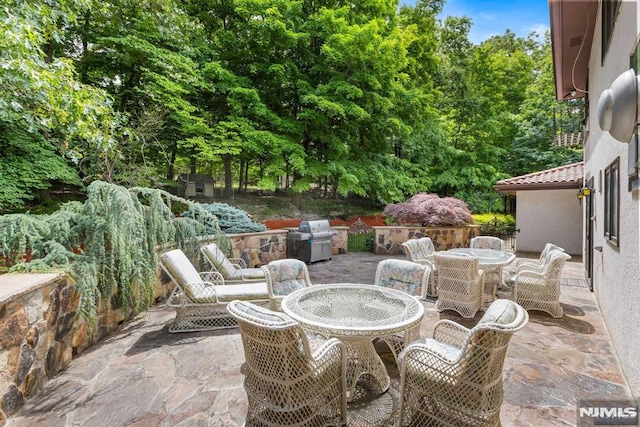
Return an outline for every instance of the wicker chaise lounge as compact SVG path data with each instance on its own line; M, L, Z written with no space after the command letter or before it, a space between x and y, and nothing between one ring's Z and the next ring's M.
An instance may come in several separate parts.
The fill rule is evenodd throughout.
M213 270L220 272L223 276L226 282L243 282L258 281L260 282L265 281L264 271L259 268L247 268L246 262L240 258L228 258L218 246L214 243L210 243L200 248L202 254Z
M176 249L161 254L159 263L161 267L176 285L168 301L167 305L176 309L176 317L169 327L169 332L185 332L229 328L237 326L235 319L226 311L226 304L234 300L247 300L263 305L268 305L268 294L265 282L256 282L241 284L226 284L222 275L218 271L199 273L181 249Z

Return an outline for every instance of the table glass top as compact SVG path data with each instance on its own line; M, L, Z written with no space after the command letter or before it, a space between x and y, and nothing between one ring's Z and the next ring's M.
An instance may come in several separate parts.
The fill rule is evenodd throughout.
M477 257L480 264L485 264L506 265L515 259L515 254L511 252L508 252L491 249L479 248L455 248L447 251L446 252L460 253Z
M420 320L424 312L424 306L412 296L399 291L378 286L354 284L334 284L332 285L316 285L296 291L286 297L281 304L284 312L304 324L329 330L336 334L338 330L350 335L357 331L368 331L398 327Z

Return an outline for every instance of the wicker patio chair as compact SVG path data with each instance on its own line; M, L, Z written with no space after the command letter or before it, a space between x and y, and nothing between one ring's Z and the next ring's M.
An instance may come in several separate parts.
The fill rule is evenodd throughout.
M563 310L559 300L561 292L560 286L560 282L562 271L567 260L571 258L568 254L559 250L552 250L547 253L545 264L541 270L528 270L523 268L506 283L512 287L513 300L524 307L527 310L537 310L546 312L555 318L559 318L563 316Z
M504 252L504 241L498 237L488 236L476 236L470 240L470 248L481 249L491 249ZM490 279L493 286L493 292L494 296L498 284L501 283L503 275L503 267L490 268L484 268L485 275L485 281L487 281L487 276L491 275Z
M289 426L322 427L331 425L338 426L346 424L346 355L344 345L337 338L325 339L316 335L308 338L298 323L282 313L276 312L243 301L234 301L227 306L228 312L238 320L246 360L244 388L248 397L248 408L245 427L274 427Z
M438 299L436 303L436 310L441 311L449 309L457 312L464 317L474 317L477 311L483 309L484 272L479 269L479 263L476 257L461 254L449 253L435 253L435 266L438 273L437 287L438 291Z
M410 344L401 354L401 371L399 427L412 426L426 427L432 426L500 426L500 410L504 395L503 382L503 367L508 345L513 333L525 326L529 318L527 312L515 302L500 298L492 303L476 326L468 329L450 320L441 320L434 325L433 337Z
M226 304L234 300L247 300L264 305L268 304L268 295L266 282L257 282L242 284L226 284L222 275L218 272L199 273L181 249L176 249L160 254L159 265L176 285L169 299L167 305L176 309L176 318L169 326L169 332L185 332L229 328L237 326L235 319L226 311Z
M434 261L435 248L432 241L429 237L425 237L417 239L411 239L401 244L408 260L429 266L431 270L429 285L426 291L426 296L435 297L437 296L436 283L437 285L436 273Z
M427 290L431 269L430 265L404 260L391 258L380 261L377 266L374 282L374 285L387 287L402 291L423 300L427 294Z
M374 281L374 285L386 287L402 291L419 299L425 299L431 271L431 267L427 265L405 260L391 259L386 259L378 263ZM420 337L419 332L420 326L418 325L410 331L392 335L379 337L386 342L393 354L397 362L399 354L407 343Z
M547 243L541 252L538 260L529 260L525 259L518 263L515 271L516 273L523 269L537 271L542 271L546 262L547 256L551 250L558 250L564 252L564 249L552 243Z
M287 259L275 260L261 267L265 276L270 303L269 305L272 310L281 311L281 302L284 297L295 290L311 286L307 265L303 261L289 258Z
M242 258L228 258L214 242L204 246L200 249L205 259L214 270L220 272L227 282L236 282L265 281L264 272L259 268L247 268L246 263Z

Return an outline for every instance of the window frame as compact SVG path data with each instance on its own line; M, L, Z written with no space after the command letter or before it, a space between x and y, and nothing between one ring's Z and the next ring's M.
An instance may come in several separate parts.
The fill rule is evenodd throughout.
M604 65L604 61L611 41L615 25L615 23L622 0L602 0L602 9L601 32L602 49L601 58L602 65Z
M604 233L605 239L615 246L619 246L619 238L620 232L619 228L620 222L620 157L617 157L614 161L607 166L604 173Z
M204 194L206 186L204 182L200 181L196 181L195 184L195 194Z

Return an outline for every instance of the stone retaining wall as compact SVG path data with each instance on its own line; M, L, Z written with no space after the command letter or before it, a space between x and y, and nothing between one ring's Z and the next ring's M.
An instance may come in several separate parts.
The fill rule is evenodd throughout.
M246 263L248 267L255 267L264 265L273 260L282 259L286 257L286 240L287 230L268 230L262 232L238 234L228 234L227 237L233 249L233 257L238 258L242 258Z
M480 226L476 225L468 225L470 226L452 227L420 227L390 226L374 227L375 237L375 242L374 253L381 255L399 255L404 254L401 244L406 241L413 238L430 237L437 251L461 247L469 247L471 238L480 235Z
M264 265L273 260L282 259L287 257L286 241L288 232L297 230L297 228L270 230L262 232L238 234L228 234L227 236L233 249L233 257L238 258L242 258L246 263L248 267L255 267ZM336 232L332 240L332 252L334 255L347 253L348 227L344 226L330 227Z
M93 331L84 319L77 316L79 295L70 279L65 274L0 274L0 425L4 424L7 417L15 413L23 404L25 400L41 389L48 380L67 367L74 357L131 319L133 313L120 307L112 307L108 300L102 300L98 306L98 315ZM156 297L168 295L168 291L157 286L154 292Z

